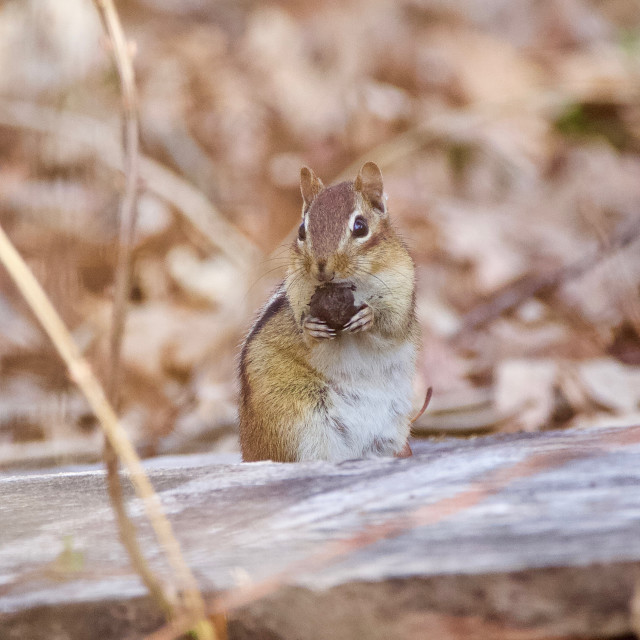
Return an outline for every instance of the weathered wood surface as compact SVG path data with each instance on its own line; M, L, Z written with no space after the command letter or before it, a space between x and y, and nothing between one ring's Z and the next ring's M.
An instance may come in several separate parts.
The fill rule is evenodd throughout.
M231 638L303 639L398 638L541 640L545 638L612 638L631 633L631 603L640 573L640 427L416 443L411 460L363 460L339 464L220 464L211 456L158 459L149 465L150 474L201 586L211 600L216 591L260 582L278 573L285 586L267 588L265 598L238 606L231 614ZM140 638L160 624L119 544L104 489L102 470L86 470L0 476L0 639ZM137 499L129 502L152 563L162 573L164 566ZM67 535L75 553L61 554Z

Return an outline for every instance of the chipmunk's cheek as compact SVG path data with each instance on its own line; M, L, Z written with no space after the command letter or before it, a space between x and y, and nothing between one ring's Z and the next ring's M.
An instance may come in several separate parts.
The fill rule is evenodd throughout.
M358 283L354 292L354 303L357 308L361 307L364 305L375 305L378 299L383 296L379 295L378 296L377 283L374 279L372 283L367 279L366 281Z
M303 262L304 268L308 274L311 272L313 266L313 262L311 258L308 254L305 254L304 257Z

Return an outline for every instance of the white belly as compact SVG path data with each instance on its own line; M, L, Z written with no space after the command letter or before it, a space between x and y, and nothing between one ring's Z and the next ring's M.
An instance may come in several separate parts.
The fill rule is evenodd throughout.
M374 335L361 334L356 336L345 335L333 341L316 345L312 355L312 363L329 381L329 390L323 409L315 413L310 424L304 426L300 446L300 459L324 459L335 461L369 456L392 455L403 447L409 432L409 420L411 409L412 385L416 354L415 346L407 341L399 346Z

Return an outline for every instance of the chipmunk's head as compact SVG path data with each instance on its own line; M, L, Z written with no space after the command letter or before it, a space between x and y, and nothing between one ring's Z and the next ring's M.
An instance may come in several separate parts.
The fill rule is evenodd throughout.
M374 162L366 162L353 182L344 182L325 188L320 179L307 166L301 169L300 187L303 199L302 219L293 248L293 265L296 272L305 274L320 282L338 281L375 273L377 264L376 255L380 250L383 240L393 233L389 224L381 171Z

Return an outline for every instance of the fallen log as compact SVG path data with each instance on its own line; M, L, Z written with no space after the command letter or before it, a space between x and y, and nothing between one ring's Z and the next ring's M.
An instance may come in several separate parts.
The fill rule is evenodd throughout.
M413 458L352 461L340 464L223 464L213 455L159 458L146 465L212 611L228 608L230 637L267 639L436 638L440 640L519 640L620 638L632 633L632 602L640 574L640 427L576 430L413 443ZM56 637L109 640L141 638L162 625L118 541L104 486L104 471L93 467L22 475L0 474L0 638L37 640ZM152 565L161 576L168 576L132 491L127 500Z

